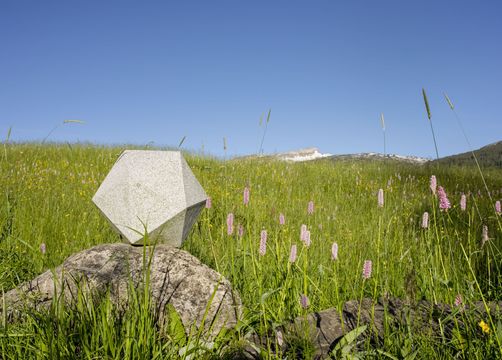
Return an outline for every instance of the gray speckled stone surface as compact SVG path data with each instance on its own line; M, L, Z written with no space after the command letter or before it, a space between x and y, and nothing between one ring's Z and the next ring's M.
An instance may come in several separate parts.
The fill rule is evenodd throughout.
M132 244L137 245L142 245L144 232L148 233L150 242L162 243L177 247L181 246L204 206L207 196L204 190L197 180L180 152L173 151L125 150L120 156L93 197L93 201L116 230L120 234Z
M146 270L149 275L148 287L150 291L153 308L157 313L160 324L165 318L166 305L170 303L179 315L188 333L192 324L204 328L205 338L211 339L224 328L233 328L241 316L242 308L240 297L232 288L228 280L185 251L165 245L159 245L155 247L134 247L127 244L117 243L99 245L72 255L64 263L53 270L49 270L12 290L6 292L2 299L0 291L0 315L6 309L6 317L11 321L23 316L25 308L48 309L55 297L70 303L77 301L79 289L90 299L90 295L100 297L109 295L112 302L123 309L129 306L131 285L141 292L146 285L145 280Z

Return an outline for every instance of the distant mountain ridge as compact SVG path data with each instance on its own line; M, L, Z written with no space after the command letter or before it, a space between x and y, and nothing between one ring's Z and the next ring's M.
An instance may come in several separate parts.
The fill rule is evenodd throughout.
M336 161L337 160L388 160L397 161L415 164L424 164L430 161L431 159L414 156L406 156L394 154L388 154L384 155L380 153L359 153L355 154L349 154L333 155L328 158Z
M300 162L327 159L335 161L360 160L372 160L379 161L386 160L397 161L419 165L437 162L438 160L431 159L415 156L406 156L394 154L388 154L384 155L380 153L333 154L320 152L318 148L312 147L303 149L273 154L255 155L240 157L238 159L247 159L256 158L275 159L290 162ZM502 140L485 146L477 150L473 151L482 167L495 167L502 168ZM440 158L439 162L446 165L454 165L459 166L474 165L475 163L470 151L463 153Z
M490 144L473 151L481 167L493 167L502 168L502 140L494 143ZM439 159L439 162L444 164L460 166L471 165L475 164L475 162L471 152L471 151L459 154L445 157ZM438 160L434 160L436 163Z

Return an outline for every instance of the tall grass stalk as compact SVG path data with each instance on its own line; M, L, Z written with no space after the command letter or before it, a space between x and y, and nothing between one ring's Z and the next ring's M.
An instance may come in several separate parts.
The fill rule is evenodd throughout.
M386 129L385 124L384 115L385 114L381 113L380 117L383 134L383 139L384 159L386 156Z
M436 159L439 160L439 156L437 144L433 126L432 124L431 113L429 104L428 99L426 94L425 89L422 88L422 93L425 106L429 122L433 139L435 148L436 155Z
M263 145L268 127L268 124L270 120L271 110L272 109L269 109L265 123L265 125L258 153L259 155L263 155ZM262 124L262 119L260 119L260 127Z
M458 125L461 130L465 140L469 148L469 150L475 162L478 171L481 177L486 192L492 202L493 202L492 194L489 189L484 176L477 157L469 140L466 132L463 126L460 118L456 111L453 103L449 97L446 92L443 92L444 97L449 107L454 115ZM499 228L502 232L502 225L500 219L496 217Z

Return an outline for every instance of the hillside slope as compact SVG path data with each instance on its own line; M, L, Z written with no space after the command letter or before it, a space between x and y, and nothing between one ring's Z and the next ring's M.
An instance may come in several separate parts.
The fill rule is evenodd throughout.
M502 168L502 141L500 141L486 146L474 151L479 163L483 167L493 167ZM442 158L438 161L443 164L462 166L471 165L475 164L474 159L470 151L463 153Z

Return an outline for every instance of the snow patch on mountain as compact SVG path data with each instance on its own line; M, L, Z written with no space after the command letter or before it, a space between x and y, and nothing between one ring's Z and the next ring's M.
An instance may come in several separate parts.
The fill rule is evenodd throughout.
M355 153L357 154L352 154L332 155L332 159L336 160L337 159L343 160L344 159L380 159L378 160L388 159L397 160L412 163L419 164L423 164L427 162L431 161L431 159L414 156L406 156L394 154L388 154L384 155L380 153Z
M332 154L326 153L322 153L316 148L308 148L299 150L276 154L273 156L282 161L298 162L309 161L318 159L332 156Z

